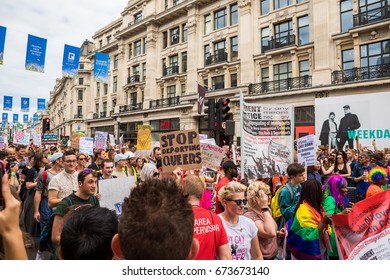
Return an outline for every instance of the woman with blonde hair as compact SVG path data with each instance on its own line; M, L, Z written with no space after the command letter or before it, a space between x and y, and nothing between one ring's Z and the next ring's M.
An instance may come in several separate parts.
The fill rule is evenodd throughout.
M224 208L224 212L220 213L219 215L222 221L227 234L232 257L233 260L262 260L263 256L261 252L257 235L258 230L254 222L250 219L244 216L243 217L244 208L247 203L247 199L245 199L245 195L246 187L240 183L232 181L220 189L218 195L220 201Z
M248 206L249 210L243 215L254 221L256 226L258 230L258 237L261 251L265 260L271 260L276 259L278 253L277 236L285 236L285 231L284 227L279 233L276 221L273 218L269 207L270 201L272 195L269 186L263 182L254 182L249 185L247 192Z

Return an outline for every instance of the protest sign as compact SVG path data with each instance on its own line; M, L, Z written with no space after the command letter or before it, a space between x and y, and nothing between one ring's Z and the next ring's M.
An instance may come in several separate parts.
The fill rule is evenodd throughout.
M113 134L109 134L109 138L110 142L111 145L115 145L115 138Z
M81 137L80 136L79 143L79 153L81 153L91 155L93 154L93 142L94 144L93 138Z
M97 149L106 149L107 142L108 132L106 132L96 131L95 134L94 141L94 145L93 147Z
M390 259L390 189L365 199L355 204L352 208L352 212L345 214L332 215L331 219L335 231L339 249L339 254L343 259L360 260L376 260Z
M185 170L198 169L202 168L201 150L199 142L198 134L198 130L187 130L183 131L177 131L165 133L161 133L159 137L160 141L162 157L162 164L163 172L170 172L174 170L178 167L180 167Z
M41 141L43 145L57 145L58 141L58 136L55 134L43 134L42 137Z
M42 145L41 144L41 135L37 133L33 128L31 131L31 132L33 143L33 145L38 146Z
M244 176L249 179L264 178L271 178L276 171L280 174L286 173L287 167L293 160L293 119L294 113L293 106L274 105L252 104L244 103L243 108L243 127L242 131L243 143L241 158L244 163Z
M3 150L4 148L4 135L0 135L0 150Z
M80 142L80 138L84 136L84 133L80 132L72 132L71 141L71 147L74 149L78 150L79 148Z
M202 166L216 171L221 165L222 159L223 159L225 154L223 148L222 148L218 146L205 143L201 143L200 146L201 146L201 150Z
M216 145L215 139L213 138L207 138L205 139L200 139L200 143L215 145Z
M98 180L99 192L101 194L100 207L106 207L113 210L120 210L117 205L123 202L124 198L129 196L131 190L135 185L135 180L133 176L118 178L104 180Z
M14 144L23 145L28 145L28 144L30 140L30 133L18 132L14 132L13 142Z
M297 147L298 159L298 163L302 164L304 166L315 166L317 161L316 154L316 143L315 136L313 135L308 135L298 139Z
M149 125L138 125L137 136L137 150L149 150L151 146L151 126Z

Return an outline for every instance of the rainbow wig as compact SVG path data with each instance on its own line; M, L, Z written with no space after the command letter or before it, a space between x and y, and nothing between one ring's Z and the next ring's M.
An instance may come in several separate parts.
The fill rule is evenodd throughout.
M340 194L340 188L344 186L347 186L347 182L345 178L339 175L332 175L332 176L328 178L325 182L323 186L324 196L324 200L327 196L331 196L335 199L336 205L336 206L340 208L344 208L345 206L345 197Z
M387 170L384 168L378 166L371 169L368 175L368 180L373 184L377 184L375 185L382 184L382 183L387 176Z

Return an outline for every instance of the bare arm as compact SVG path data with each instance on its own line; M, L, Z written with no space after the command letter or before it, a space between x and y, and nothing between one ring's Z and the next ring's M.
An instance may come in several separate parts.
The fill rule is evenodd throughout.
M48 190L48 201L49 207L53 208L57 206L62 199L60 198L58 198L58 191L53 189L49 189L51 190Z
M61 245L60 244L61 233L63 228L64 221L64 217L57 215L54 218L54 220L52 230L52 236L51 236L53 244L54 244L57 246Z
M251 241L251 247L250 251L252 260L263 260L263 256L261 251L260 248L258 238L256 235Z
M38 190L35 192L34 201L34 219L40 222L40 215L39 208L41 200L42 192L42 190Z
M228 243L219 247L218 248L217 252L217 256L219 260L230 260L232 259L231 252L229 248L229 244Z
M256 221L255 224L258 230L258 236L262 237L263 238L272 238L276 236L277 232L276 225L275 227L275 222L273 219L270 211L264 211L263 214L264 218L264 222L263 222L259 220Z
M330 169L324 170L326 169L322 166L321 165L321 169L324 175L328 175L332 173L334 170L334 165L333 165L328 168Z

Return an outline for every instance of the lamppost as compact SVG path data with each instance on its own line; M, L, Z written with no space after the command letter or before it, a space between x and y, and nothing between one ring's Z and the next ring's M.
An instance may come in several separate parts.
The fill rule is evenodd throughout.
M118 127L117 130L117 136L118 146L120 143L120 126L121 118L118 116L116 119Z

